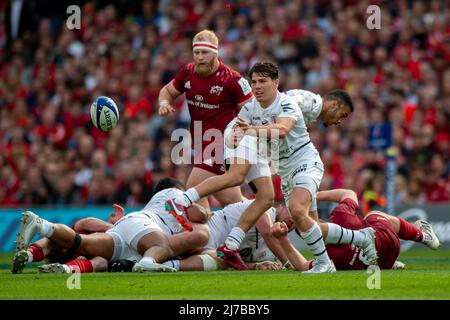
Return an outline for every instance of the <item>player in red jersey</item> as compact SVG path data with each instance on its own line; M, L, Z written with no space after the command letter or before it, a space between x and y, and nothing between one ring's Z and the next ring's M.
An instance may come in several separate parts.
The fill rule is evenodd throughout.
M371 211L367 216L363 218L357 214L358 206L358 200L355 192L347 189L337 189L333 190L317 192L317 201L330 201L339 203L337 207L333 210L329 221L342 227L353 230L358 230L368 227L372 227L376 233L375 243L378 255L378 266L382 269L392 269L400 252L400 239L420 242L435 250L439 247L440 243L430 224L423 220L419 220L412 224L399 217L394 216L378 211ZM364 256L356 246L349 244L327 244L326 248L330 257L334 263L337 270L351 270L366 269L368 265ZM308 270L312 265L311 261L307 261L292 245L286 237L289 229L285 223L275 223L272 229L273 235L279 239L292 265L299 270ZM321 224L323 235L327 242L339 243L342 234L330 233L327 225Z
M193 187L211 176L223 174L223 133L227 125L237 114L240 108L253 97L250 86L245 78L235 71L231 69L218 59L218 38L212 31L204 30L195 35L193 39L193 54L194 62L186 65L179 71L173 80L162 88L159 94L159 116L166 116L176 111L171 105L177 97L185 93L191 118L190 130L193 141L192 145L194 152L194 167L186 183L188 188ZM239 186L215 192L214 195L222 206L241 201L242 197ZM205 209L209 207L207 199L203 199L200 203Z

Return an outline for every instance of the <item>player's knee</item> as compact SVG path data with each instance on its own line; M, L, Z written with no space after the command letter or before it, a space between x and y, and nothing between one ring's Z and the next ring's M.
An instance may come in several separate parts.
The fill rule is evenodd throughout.
M228 187L232 187L241 185L245 180L245 178L246 174L243 171L237 170L227 172L227 178L226 176L228 183Z
M203 265L203 271L214 271L222 269L225 269L225 266L219 263L219 261L211 256L207 254L202 254L204 255L200 255Z
M273 190L271 191L265 191L260 193L259 189L258 192L256 194L256 201L258 201L258 202L264 210L267 210L271 208L273 204L274 196Z
M192 233L189 238L189 242L190 241L195 245L198 247L202 247L206 245L208 243L209 239L209 234L203 230L200 230L200 231Z
M296 219L308 218L308 210L309 206L300 204L296 204L294 205L290 205L289 210L293 218Z

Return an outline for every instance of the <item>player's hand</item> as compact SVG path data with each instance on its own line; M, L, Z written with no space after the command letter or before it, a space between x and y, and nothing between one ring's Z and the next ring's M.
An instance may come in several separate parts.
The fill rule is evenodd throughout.
M272 235L276 238L279 239L286 237L288 233L288 229L289 230L285 222L277 222L272 225L271 230Z
M255 266L255 270L279 270L281 269L281 265L279 263L272 261L262 261L264 262L257 263Z
M246 130L250 129L250 125L244 120L238 117L236 123L236 127L237 127L241 129L245 132Z
M166 116L170 114L175 112L175 109L171 106L169 102L165 100L161 101L160 103L158 112L159 116Z
M225 141L227 146L228 147L233 149L237 147L244 136L245 134L243 130L239 127L235 127L237 128L233 128L228 136L227 136Z
M110 214L109 218L108 223L113 224L114 224L119 220L125 215L123 207L117 204L113 204L114 212Z

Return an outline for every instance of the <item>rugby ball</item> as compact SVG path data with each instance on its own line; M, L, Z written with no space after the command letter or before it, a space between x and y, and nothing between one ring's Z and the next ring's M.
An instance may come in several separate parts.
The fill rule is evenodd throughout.
M117 125L119 118L119 112L116 104L111 98L104 96L100 96L93 102L90 109L91 119L95 127L102 131L107 132L113 129Z

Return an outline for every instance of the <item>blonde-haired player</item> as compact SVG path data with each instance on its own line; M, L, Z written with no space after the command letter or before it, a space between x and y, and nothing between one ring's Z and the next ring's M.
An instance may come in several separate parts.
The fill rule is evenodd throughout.
M219 40L212 30L202 30L194 36L192 46L194 62L187 64L181 68L173 80L161 89L159 95L159 116L165 116L175 113L175 108L171 105L175 99L184 93L187 101L191 118L190 128L192 139L192 148L194 152L194 166L186 183L188 188L196 185L210 177L223 174L223 133L227 125L237 114L241 106L253 97L248 81L237 72L225 65L219 58ZM238 186L215 192L214 195L223 207L242 200L242 195ZM180 213L183 209L177 208L177 204L172 201L170 205L172 214ZM206 199L201 199L200 204L205 207L210 207ZM212 135L215 139L210 139Z

